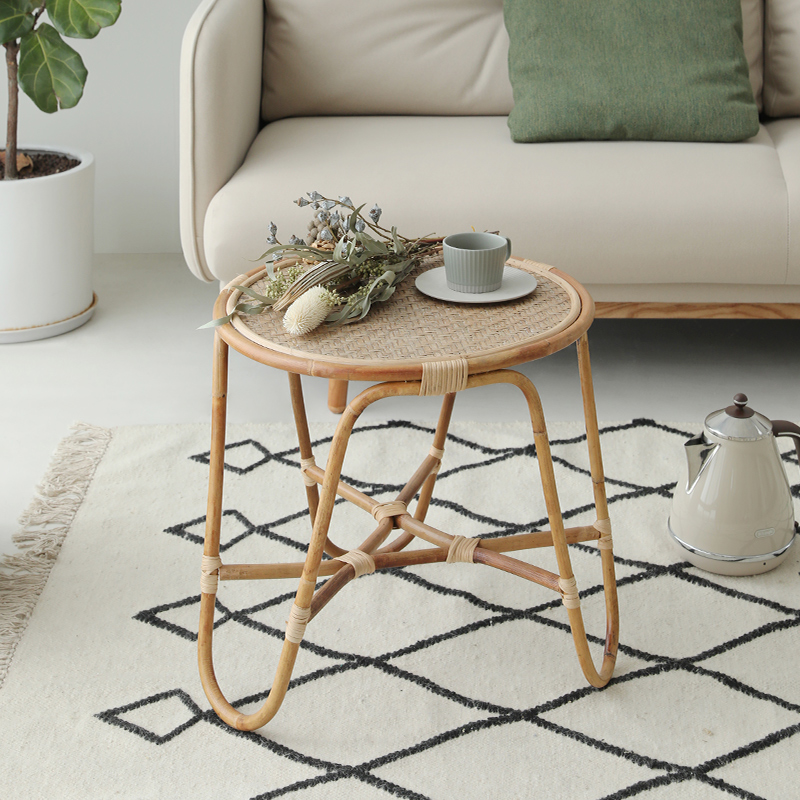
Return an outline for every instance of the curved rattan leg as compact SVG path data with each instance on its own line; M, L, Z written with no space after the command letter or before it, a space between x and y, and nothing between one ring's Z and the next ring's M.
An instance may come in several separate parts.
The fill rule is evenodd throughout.
M216 581L205 578L201 595L201 616L198 640L198 658L203 688L213 708L223 721L239 730L254 730L264 726L274 717L284 700L306 624L310 616L312 603L347 446L354 423L369 404L385 396L416 394L417 384L387 383L371 387L363 392L348 405L339 422L331 444L312 534L270 693L260 709L251 714L244 714L235 709L223 695L214 672L212 652L213 618L216 593ZM215 513L207 518L205 556L219 558L219 521L221 514L222 477L224 466L225 408L225 388L227 381L227 347L218 339L214 361L214 402L212 416L212 445L209 508L214 504ZM204 560L204 567L212 566Z
M448 393L443 396L439 417L435 431L431 452L438 455L440 463L442 458L455 400L456 393ZM414 515L415 519L423 521L426 517L438 472L438 468L429 476L421 488Z
M378 400L388 396L417 395L419 390L419 383L409 382L387 382L370 387L354 398L345 410L338 426L334 442L341 432L344 437L346 424L348 438L355 422L367 407ZM343 564L341 568L327 581L313 597L311 612L311 619L355 576L355 571L351 564ZM359 549L371 554L377 552L382 554L392 550L385 548L376 550L393 529L390 520L383 520L369 537L360 545ZM422 477L417 482L414 475L397 497L403 503L408 502L416 492ZM323 503L325 495L325 488L330 478L334 445L332 441L323 484ZM342 444L341 461L334 462L337 472L336 482L340 476L347 440L343 439ZM395 543L407 536L406 544L415 537L404 532ZM331 511L335 498L335 481L332 490ZM449 425L449 414L452 409L452 399L448 405L447 422ZM442 444L446 431L446 426L441 434ZM425 473L425 480L431 477Z
M439 463L435 471L428 476L420 489L419 496L414 513L414 518L420 521L424 521L427 515L445 446L455 400L456 393L448 393L443 396L442 403L430 454L436 454ZM416 537L412 534L404 531L394 540L378 552L382 553L399 552L409 545Z
M212 393L212 428L209 477L209 489L203 557L200 619L198 637L198 665L203 688L210 703L221 719L233 727L244 730L251 730L264 724L276 713L286 693L298 647L295 643L285 641L272 689L266 702L256 715L243 715L228 702L221 691L214 671L212 650L215 603L219 567L220 535L224 473L228 355L228 345L217 334L214 346Z
M313 454L309 429L307 419L300 375L289 371L288 376L293 414L298 438L299 453L302 463L309 460L313 461ZM314 481L305 481L306 490L310 519L313 525L319 501L318 484Z
M619 640L619 613L610 519L608 509L604 478L604 474L588 345L588 336L586 332L577 342L577 350L584 409L584 414L596 512L598 521L597 525L603 535L599 541L603 574L607 624L605 658L610 662L609 677L613 671Z
M579 662L587 681L593 686L602 687L610 680L615 664L618 641L618 615L613 556L611 549L602 549L601 554L607 617L605 646L603 660L599 671L595 668L589 648L564 530L562 514L558 497L550 447L540 399L533 383L525 376L513 370L502 370L470 377L468 386L502 382L516 385L523 393L527 401L533 429L537 456L559 572L562 597L567 608L570 626ZM583 342L584 352L579 351L585 407L591 407L587 414L587 429L591 426L590 419L594 419L594 432L589 438L594 479L599 465L600 481L594 481L598 519L608 521L608 514L602 478L602 469L590 373L586 372L588 365L588 350Z
M314 461L301 381L301 375L289 372L288 376L290 389L290 394L298 441L301 465L309 463L314 465ZM308 480L303 471L310 520L313 527L319 502L319 491L316 481ZM325 545L325 552L332 557L340 556L348 551L339 547L328 539Z

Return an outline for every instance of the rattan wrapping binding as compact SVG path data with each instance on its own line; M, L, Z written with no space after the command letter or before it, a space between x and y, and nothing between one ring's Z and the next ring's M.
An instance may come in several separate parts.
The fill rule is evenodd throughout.
M376 505L372 510L372 515L378 523L387 517L391 517L408 512L406 504L400 501L391 501Z
M607 519L598 519L593 523L593 527L601 533L607 535L611 535L611 524L610 519L606 518Z
M564 606L568 609L576 609L580 607L580 602L576 579L573 577L568 579L560 578L558 582L560 587Z
M285 638L287 641L298 644L302 641L306 627L311 615L311 608L299 608L294 602L291 609L286 631Z
M334 559L350 564L354 569L356 578L360 577L365 574L370 574L374 572L376 568L375 562L371 555L359 549L354 549Z
M313 456L306 458L301 458L301 472L305 486L313 486L317 483L313 478L306 474L306 470L310 467L316 466L315 460Z
M467 538L456 534L451 542L448 550L447 563L454 563L458 562L469 563L473 563L474 552L480 541L479 539Z
M598 540L598 547L602 550L613 550L613 545L610 519L599 519L594 522L592 526L602 534Z
M444 450L433 446L430 447L429 455L437 459L437 461L431 473L435 475L439 473L442 463L442 459L444 454Z
M222 564L221 558L217 557L208 556L204 554L202 557L201 568L201 592L208 594L215 594L218 587L218 571Z
M460 391L466 388L469 372L467 359L462 358L439 361L422 362L422 378L419 392L420 396L436 396Z

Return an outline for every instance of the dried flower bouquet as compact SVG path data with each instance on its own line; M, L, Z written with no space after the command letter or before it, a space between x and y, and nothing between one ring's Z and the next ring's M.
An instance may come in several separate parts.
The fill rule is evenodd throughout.
M334 200L313 191L293 202L301 207L310 206L314 212L305 241L292 234L288 244L278 242L276 225L271 222L267 242L272 246L256 260L267 259L267 286L262 295L247 287L238 287L250 300L238 303L231 314L201 326L207 327L225 324L236 314L258 314L270 309L284 312L283 325L293 336L308 333L324 322L330 326L338 326L364 319L374 302L386 302L400 283L424 257L433 253L441 245L441 239L430 237L410 239L400 235L394 226L389 230L379 224L382 211L376 204L363 216L364 204L356 207L347 195Z

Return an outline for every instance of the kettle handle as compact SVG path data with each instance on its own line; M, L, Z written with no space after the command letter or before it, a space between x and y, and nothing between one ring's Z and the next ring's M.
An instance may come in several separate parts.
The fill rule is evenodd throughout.
M773 434L775 437L782 436L792 436L795 444L799 463L800 461L800 426L789 421L783 420L772 420Z

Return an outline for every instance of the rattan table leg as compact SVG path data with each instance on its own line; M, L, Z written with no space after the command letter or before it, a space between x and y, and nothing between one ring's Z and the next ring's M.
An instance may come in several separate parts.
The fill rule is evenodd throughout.
M313 453L302 388L301 378L300 374L288 372L288 375L293 414L297 433L301 463L314 463ZM310 520L313 528L319 502L319 492L317 483L312 480L306 480L305 484ZM332 557L342 555L347 551L326 539L325 552Z
M443 396L442 404L432 446L432 453L438 456L440 467L456 395L456 393L448 393ZM438 468L427 478L420 491L420 495L416 506L414 516L417 520L424 521L428 510L438 472Z
M313 459L313 454L302 389L300 374L289 372L288 376L293 414L297 433L300 457L303 461ZM306 482L306 490L311 522L313 524L319 500L318 487L316 482Z
M442 459L456 395L456 393L447 393L443 397L440 413L435 432L431 450L431 454L435 454L439 462L435 471L430 474L421 488L414 514L415 519L421 521L425 520ZM415 538L413 534L404 531L394 540L379 551L380 553L399 552L409 545Z
M287 689L298 647L285 641L272 691L258 715L243 715L228 703L219 686L213 666L213 628L220 545L220 535L224 473L228 363L228 346L217 333L214 343L212 390L212 428L209 475L209 491L203 555L203 580L201 584L201 604L198 637L198 665L203 688L210 703L222 720L238 729L254 729L263 725L277 712Z
M344 380L330 379L328 389L328 407L331 412L337 414L341 414L347 405L348 381Z
M410 382L396 383L389 382L372 386L360 394L348 405L338 426L335 438L340 432L344 435L345 427L343 423L347 420L348 438L356 421L368 406L384 397L413 394L417 394L419 384ZM311 606L311 619L315 617L330 600L356 576L353 564L343 563L341 567L315 594ZM396 500L406 506L435 473L440 461L432 452L415 472L397 496ZM392 530L392 522L388 518L381 521L376 529L357 549L362 552L370 554L374 552L385 553L388 549L377 550ZM434 449L442 450L453 405L453 398L444 401L442 415L434 439ZM395 550L400 539L404 539L402 547L414 540L414 536L405 532L394 542ZM368 498L352 497L352 501L363 507ZM323 484L327 481L331 462L329 457ZM443 445L437 448L437 441ZM345 494L340 489L338 494ZM345 449L348 443L344 440ZM350 492L352 496L358 493ZM338 469L340 474L341 464Z
M468 385L502 382L514 383L523 392L528 403L545 500L559 572L559 585L566 608L579 662L587 681L593 686L602 687L609 681L614 669L618 640L618 611L616 601L616 584L613 566L613 554L609 545L601 550L601 557L607 616L605 649L600 672L595 668L589 648L569 554L542 405L537 390L527 377L513 370L501 370L471 377ZM587 436L593 468L593 480L598 518L608 524L608 512L606 504L593 392L588 361L588 345L585 334L579 344L579 361L588 430L593 425L593 432Z
M271 690L266 701L256 713L248 715L242 714L229 703L220 689L213 666L213 631L217 576L220 568L210 569L219 563L220 535L224 473L228 363L228 345L216 334L214 344L212 394L212 429L209 478L209 493L203 556L203 580L201 584L201 604L198 637L198 666L203 689L214 710L223 721L239 730L254 730L266 724L277 712L285 696L300 643L285 638Z
M204 556L219 557L221 517L222 511L227 403L228 346L217 334L214 341L212 383L212 423L211 444L209 460L209 485L204 546Z
M416 394L416 385L400 382L380 384L364 391L347 407L338 424L330 447L320 499L308 548L271 690L262 707L252 714L243 714L234 708L223 695L214 673L212 652L213 618L216 590L201 593L201 615L198 642L198 658L202 684L211 705L223 721L239 730L254 730L264 726L274 717L284 700L304 630L312 612L311 608L346 451L353 425L364 408L381 397ZM207 555L218 558L225 433L225 401L227 382L227 347L218 336L215 341L212 422L212 462L209 503L220 511L207 527Z
M604 479L604 474L588 345L588 336L585 332L577 343L577 351L584 409L585 422L596 513L598 521L596 525L602 534L599 543L601 556L607 624L606 640L603 664L599 676L607 682L614 670L619 639L619 612L611 530Z

